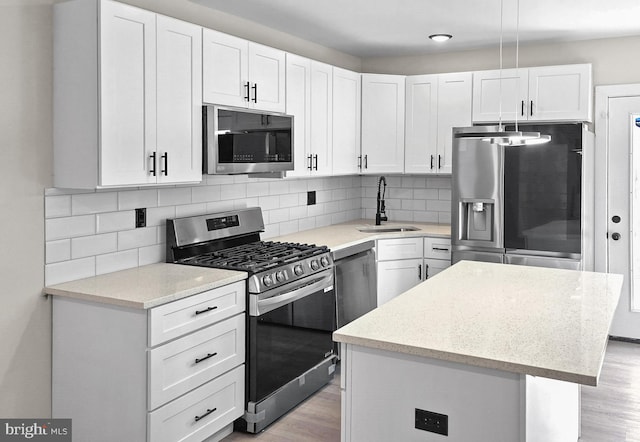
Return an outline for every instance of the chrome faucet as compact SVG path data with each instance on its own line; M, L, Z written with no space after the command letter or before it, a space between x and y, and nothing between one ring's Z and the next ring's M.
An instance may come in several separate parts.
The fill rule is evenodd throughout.
M381 176L378 181L377 202L375 222L375 225L381 225L381 221L387 221L388 219L385 212L385 203L384 198L386 187L386 180L384 176ZM381 194L381 184L384 184L384 187L382 189L382 197Z

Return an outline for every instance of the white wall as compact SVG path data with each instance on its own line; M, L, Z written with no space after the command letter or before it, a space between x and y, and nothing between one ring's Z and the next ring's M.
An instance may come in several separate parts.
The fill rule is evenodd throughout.
M519 65L524 67L562 64L593 63L593 77L595 85L610 84L635 83L640 81L640 57L637 57L640 36L622 38L573 42L521 45L519 52ZM455 72L491 69L497 69L499 65L499 52L498 47L479 50L443 53L426 56L370 58L362 60L362 72L400 74L409 74ZM514 47L505 48L503 59L505 68L515 66Z

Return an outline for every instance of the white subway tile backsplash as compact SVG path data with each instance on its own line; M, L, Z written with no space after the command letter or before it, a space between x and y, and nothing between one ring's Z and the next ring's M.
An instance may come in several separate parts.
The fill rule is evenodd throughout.
M96 256L96 275L104 274L126 269L133 268L138 266L138 248L130 250L119 252Z
M192 187L171 187L169 188L164 188L158 189L158 206L175 206L175 205L191 203Z
M176 217L182 217L191 216L202 215L207 213L207 207L205 203L199 203L195 204L177 205L176 208Z
M71 240L71 251L72 259L76 259L91 256L114 252L118 250L118 240L117 242L118 233L106 233L108 234L103 234L73 238Z
M62 239L64 240L51 241L47 241L45 245L46 257L46 263L48 264L57 262L66 261L71 259L71 239Z
M231 200L243 198L247 198L247 184L231 184L227 185L220 185L220 200Z
M191 202L195 203L210 202L219 201L222 199L229 199L225 198L221 195L221 187L225 187L227 186L213 185L207 185L205 186L193 187L192 189Z
M49 264L45 264L45 285L52 285L93 276L95 276L96 266L95 262L97 258L93 257L87 257L89 258L78 259Z
M45 192L46 274L47 280L60 282L165 260L166 219L232 210L237 208L258 206L262 208L266 227L262 237L269 238L364 217L372 223L375 215L378 176L354 176L277 179L264 179L243 175L236 176L206 175L202 184L156 188L81 191L49 188ZM450 222L451 177L387 175L386 201L387 213L391 221ZM147 208L147 228L135 229L135 214L133 208ZM316 205L307 206L307 191L316 191ZM112 244L114 235L116 239L115 251ZM88 257L79 259L72 259L84 255Z
M152 264L160 262L165 262L165 244L159 244L151 246L139 248L139 261L138 265L141 266Z
M127 210L124 211L96 214L96 232L101 233L116 232L122 230L127 230L135 228L135 210ZM147 211L147 216L149 212Z
M118 194L115 192L103 192L105 193L82 194L71 195L72 215L79 215L118 211Z
M154 227L139 228L132 230L118 232L117 237L117 250L125 250L149 246L156 244L157 238L157 227L153 226Z
M71 216L71 195L61 195L59 196L49 196L45 198L45 218L50 218Z
M78 216L48 219L45 222L45 239L49 241L54 240L95 234L96 226L96 219L95 215L84 215Z
M118 210L128 210L138 208L158 207L158 189L144 189L142 190L127 190L118 192Z
M176 218L176 210L175 206L166 206L168 207L148 208L146 214L146 227L155 226L160 226L164 227L166 223L166 219ZM136 225L132 225L128 230L133 229Z

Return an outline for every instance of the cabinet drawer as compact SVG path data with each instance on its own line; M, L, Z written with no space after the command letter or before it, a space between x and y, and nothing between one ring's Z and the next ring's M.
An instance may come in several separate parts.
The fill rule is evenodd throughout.
M154 442L201 441L214 434L243 414L244 410L244 364L210 382L209 382L168 404L148 414L149 440Z
M153 349L148 352L149 386L148 409L152 410L244 362L245 352L245 319L244 314L241 314Z
M152 347L214 323L243 311L245 307L245 281L238 282L188 297L150 309L149 314L149 346Z
M377 241L378 261L389 260L419 258L423 257L423 237L416 237L412 238L385 239Z
M425 279L429 279L429 278L434 276L438 273L450 266L450 262L446 260L434 259L425 259L424 261L426 273L425 274Z
M451 257L451 242L450 238L436 238L428 237L424 239L424 247L425 245L424 256L426 258L430 258L446 260L450 261Z

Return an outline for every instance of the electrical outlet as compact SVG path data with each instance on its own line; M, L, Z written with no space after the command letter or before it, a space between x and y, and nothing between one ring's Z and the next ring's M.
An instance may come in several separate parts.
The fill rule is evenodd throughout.
M139 208L135 209L135 227L137 228L146 227L146 208Z
M307 194L307 205L315 205L316 203L316 191L308 191Z
M448 415L441 414L415 408L415 428L442 435L448 436Z

